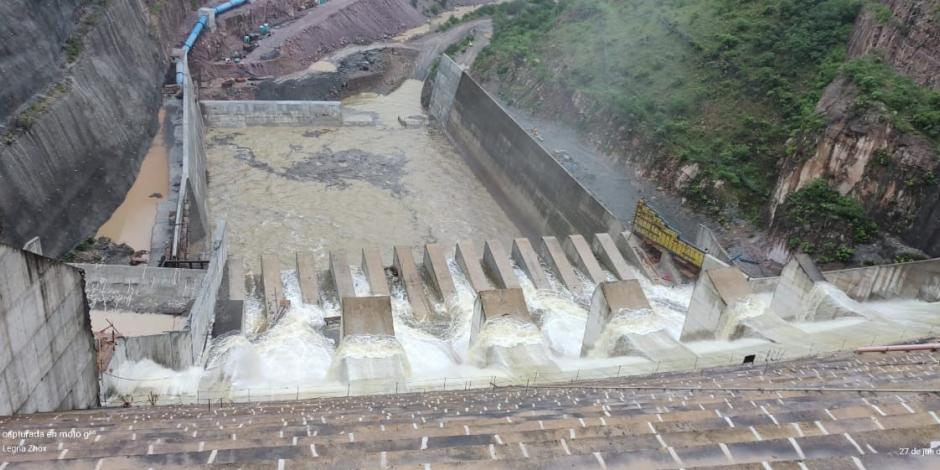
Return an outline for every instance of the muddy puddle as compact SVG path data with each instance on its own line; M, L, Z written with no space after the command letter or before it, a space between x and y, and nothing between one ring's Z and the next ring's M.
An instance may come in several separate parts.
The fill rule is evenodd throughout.
M107 222L99 228L96 237L108 237L118 243L125 243L136 250L151 250L151 235L155 220L158 204L169 194L168 148L166 142L164 129L165 119L165 112L162 108L159 113L159 129L143 161L136 180L122 203Z
M249 267L258 267L261 253L279 254L283 265L292 265L296 251L312 251L324 266L330 249L344 248L354 253L366 246L380 247L388 258L394 245L419 245L431 242L453 243L463 239L481 240L492 238L507 240L520 232L441 132L421 124L427 120L419 102L421 81L409 80L391 95L362 94L343 102L346 107L376 116L376 127L261 127L238 129L211 129L207 134L210 179L209 204L214 217L226 219L231 255L242 257Z

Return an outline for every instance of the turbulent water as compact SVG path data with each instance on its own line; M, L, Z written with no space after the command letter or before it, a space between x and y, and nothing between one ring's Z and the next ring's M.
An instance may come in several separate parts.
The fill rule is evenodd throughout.
M318 263L325 262L329 250L346 249L353 253L364 247L418 246L430 242L451 243L468 239L508 239L521 233L439 129L425 126L403 127L400 120L427 118L420 105L421 81L409 80L388 96L364 94L343 102L345 110L374 115L376 126L309 127L256 127L240 129L210 129L208 133L209 205L214 217L226 220L231 255L240 257L251 267L258 267L260 254L280 255L282 263L292 263L296 251L312 251Z

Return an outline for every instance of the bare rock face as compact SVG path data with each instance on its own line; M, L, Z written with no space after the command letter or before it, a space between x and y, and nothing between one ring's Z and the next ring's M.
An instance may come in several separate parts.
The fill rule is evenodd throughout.
M856 87L845 78L839 78L828 86L817 106L817 112L823 115L828 123L824 131L805 147L811 150L805 155L793 155L785 161L772 201L771 214L786 200L787 196L820 178L826 179L840 194L856 198L879 225L893 234L899 235L907 243L934 255L940 254L940 211L934 212L940 201L940 188L937 183L940 170L940 160L932 143L922 137L897 131L885 116L885 111L877 108L860 111L852 108L856 98Z
M40 236L46 254L58 258L82 240L94 234L124 198L137 175L143 156L157 128L157 111L161 103L161 86L167 69L169 52L187 13L197 1L167 0L157 6L144 0L115 0L93 3L76 0L2 0L0 10L0 77L4 78L0 90L0 241L19 247L34 236Z
M940 14L936 0L879 0L892 12L892 18L885 19L867 9L858 18L849 44L848 53L851 58L861 57L876 50L899 72L910 77L917 83L936 89L940 88Z
M901 132L893 127L885 110L876 108L861 110L853 108L858 93L853 83L844 78L837 78L827 87L815 110L826 119L826 128L810 142L802 142L803 153L797 152L784 161L771 204L771 219L788 195L819 178L824 178L841 194L855 198L882 227L911 246L934 256L940 255L940 189L937 183L940 171L940 157L935 146L923 137ZM940 89L940 13L934 0L879 0L887 9L880 14L874 8L866 8L857 19L848 51L850 57L855 58L877 53L898 72L908 76L921 85Z

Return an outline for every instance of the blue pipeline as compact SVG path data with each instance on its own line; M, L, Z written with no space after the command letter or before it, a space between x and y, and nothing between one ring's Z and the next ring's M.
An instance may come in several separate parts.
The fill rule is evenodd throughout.
M218 15L237 7L247 3L248 0L230 0L230 1L215 7L215 13Z
M189 35L183 45L183 60L199 38L208 21L207 16L200 16L194 27ZM214 8L216 16L240 6L248 2L248 0L231 0ZM182 85L184 78L183 66L182 62L178 62L176 69L176 78L177 84Z

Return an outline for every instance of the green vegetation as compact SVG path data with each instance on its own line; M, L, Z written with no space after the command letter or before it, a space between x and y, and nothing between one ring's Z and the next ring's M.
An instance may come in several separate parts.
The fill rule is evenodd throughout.
M611 116L658 151L677 156L686 163L697 163L702 171L686 189L687 197L702 208L716 214L724 207L735 206L756 222L776 180L777 164L788 152L786 141L799 132L818 129L823 123L813 110L823 88L833 79L845 57L844 48L862 0L664 0L564 0L557 4L550 0L519 0L499 7L494 17L494 39L476 63L477 74L509 83L504 92L524 106L537 106L538 97L526 95L534 80L568 93L592 99L599 113Z
M101 11L107 6L110 0L82 0L79 6L80 15L77 27L70 37L65 41L63 47L66 57L67 63L73 63L81 53L83 49L83 38L92 30L99 20L101 15Z
M468 35L456 43L452 44L446 48L445 52L448 56L455 57L460 54L467 50L471 45L474 39L473 35Z
M821 262L848 261L854 253L855 244L871 242L877 234L879 228L866 214L864 209L855 199L844 197L829 187L825 181L817 180L809 185L791 194L780 208L785 227L792 234L789 243L791 248L798 249L815 256Z
M859 92L855 105L861 110L880 105L885 106L888 116L896 128L903 132L920 134L936 143L940 142L940 92L916 84L911 79L896 72L876 57L868 57L847 62L841 70L857 85Z
M162 9L163 5L163 0L154 0L149 6L149 11L154 15L158 15Z
M2 137L3 142L8 145L13 143L19 134L30 129L42 113L56 100L60 97L65 95L69 90L67 81L54 86L36 99L24 110L17 115L12 121L13 126L4 133Z

